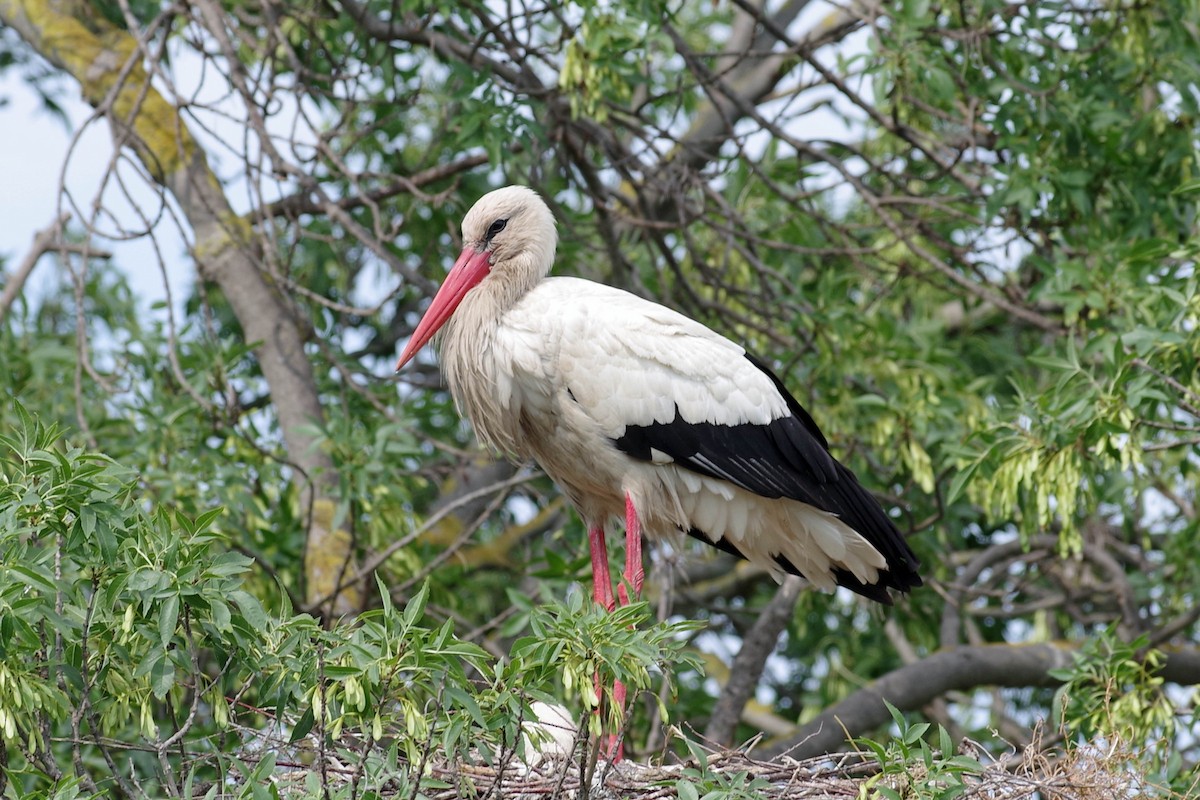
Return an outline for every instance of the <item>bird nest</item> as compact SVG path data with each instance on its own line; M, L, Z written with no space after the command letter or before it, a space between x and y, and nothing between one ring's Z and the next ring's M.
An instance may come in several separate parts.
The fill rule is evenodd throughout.
M958 763L974 762L979 768L943 772L939 755L931 764L920 758L884 765L865 753L850 753L799 760L784 757L762 761L743 751L699 751L692 742L693 757L668 763L645 763L632 759L615 762L597 759L595 747L585 755L576 747L572 757L557 752L524 762L512 752L470 759L450 759L428 750L419 763L407 763L395 751L373 745L374 754L343 744L327 752L289 753L272 756L272 770L250 770L241 781L230 775L223 787L226 791L267 776L277 797L367 797L421 800L548 800L555 798L589 800L850 800L942 798L990 800L1113 800L1117 798L1174 798L1183 796L1149 785L1137 770L1135 754L1111 747L1103 750L1092 746L1047 750L1034 746L995 759L966 742ZM373 760L391 765L386 775L371 766ZM261 757L243 761L245 765L262 761Z

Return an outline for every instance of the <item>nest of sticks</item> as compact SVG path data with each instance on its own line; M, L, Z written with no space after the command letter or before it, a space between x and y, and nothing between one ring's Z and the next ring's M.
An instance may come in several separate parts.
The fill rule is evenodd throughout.
M569 747L530 748L533 754L520 759L515 752L476 754L477 758L447 758L429 748L419 762L408 762L384 744L345 741L321 750L279 742L280 749L269 755L274 764L269 776L279 797L403 798L407 800L549 800L557 798L576 800L845 800L952 798L956 800L1100 800L1183 797L1149 784L1138 771L1136 755L1118 745L1044 748L1038 744L994 757L968 741L960 745L960 753L978 765L978 769L955 771L953 776L940 771L941 753L930 766L922 758L882 765L867 753L855 752L798 760L785 757L761 761L743 750L698 749L693 740L690 759L670 758L648 763L630 759L614 762L598 758L598 747L587 748L576 738ZM259 737L256 755L241 762L250 766L268 755ZM238 777L230 774L220 789L237 794Z

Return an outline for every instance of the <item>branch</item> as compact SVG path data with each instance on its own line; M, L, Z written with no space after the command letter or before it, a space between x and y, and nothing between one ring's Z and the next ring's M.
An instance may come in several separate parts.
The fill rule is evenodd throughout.
M735 106L742 116L752 119L764 130L806 155L833 168L878 217L885 227L919 259L932 267L946 278L978 299L1034 326L1055 335L1062 335L1067 332L1059 323L1034 309L1009 300L996 288L974 282L930 250L913 233L936 238L925 222L905 217L902 222L885 211L883 200L842 162L805 141L801 141L762 116L754 105L716 80L698 61L681 37L668 26L665 30L672 38L691 70L703 79L707 85L715 86Z
M797 597L804 583L801 579L789 575L745 636L740 650L734 660L730 672L730 677L715 705L704 735L705 739L725 745L730 745L744 708L757 686L767 659L771 655L780 636L793 616Z
M1159 370L1140 357L1131 360L1133 365L1154 375L1174 390L1179 393L1180 397L1177 402L1180 407L1196 418L1200 418L1200 395L1177 380Z
M42 256L50 250L59 238L64 224L69 218L69 214L63 213L53 222L36 233L28 253L11 276L5 282L4 289L0 297L0 323L4 320L10 307L20 293L33 269Z
M883 700L903 711L920 708L935 698L955 690L965 691L985 686L1020 688L1054 686L1062 683L1048 674L1050 670L1070 666L1077 644L1059 642L1020 645L998 644L972 645L937 652L917 662L897 669L857 691L825 711L784 740L770 743L756 751L757 756L772 758L786 753L791 758L802 759L836 751L850 737L860 736L892 719ZM1200 650L1164 651L1165 660L1158 674L1165 680L1183 685L1200 684Z
M281 216L289 218L304 214L317 214L327 211L331 205L343 211L353 210L367 204L387 199L405 193L420 197L422 187L488 163L488 154L481 153L463 157L451 162L435 166L406 177L398 176L385 185L361 194L325 201L311 197L311 191L306 189L265 205L252 211L248 216L257 222Z
M839 39L859 26L860 22L845 12L837 12L826 22L800 40L790 39L785 30L808 2L788 2L771 17L743 0L735 1L735 6L752 18L761 30L750 46L762 52L782 41L786 48L761 57L748 53L725 72L713 74L702 68L683 37L670 25L663 26L689 70L708 95L708 102L696 113L688 130L678 137L676 152L643 181L642 214L654 220L669 220L678 214L681 191L687 188L689 175L694 176L718 156L725 143L733 136L736 123L748 115L747 110L763 102L794 68L799 55L808 59L814 50Z
M395 553L411 544L460 508L469 506L484 498L491 498L491 502L486 505L475 523L459 536L464 539L473 532L489 508L503 502L511 488L531 479L531 473L522 472L504 480L478 488L457 497L454 501L443 504L413 531L393 541L383 550L375 554L356 570L344 569L339 577L339 582L329 587L325 596L310 597L307 610L319 608L347 587L359 585Z
M460 61L476 70L481 74L496 76L525 91L546 90L528 69L520 70L490 57L482 49L482 42L471 43L449 36L421 23L414 18L410 21L400 22L379 17L371 13L365 4L356 0L339 0L339 4L360 29L373 38L383 41L400 41L427 47L441 57ZM443 26L450 29L451 23L447 20Z

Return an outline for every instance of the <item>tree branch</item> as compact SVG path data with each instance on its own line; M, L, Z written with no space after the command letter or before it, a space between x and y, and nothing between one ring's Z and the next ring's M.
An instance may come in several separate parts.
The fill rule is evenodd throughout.
M857 27L857 21L841 13L834 16L835 23L823 25L801 40L792 40L784 30L808 3L801 0L786 2L773 17L743 0L734 6L752 17L762 29L750 45L762 51L781 41L786 48L761 56L743 58L725 74L713 74L702 68L682 37L670 24L663 27L695 78L708 93L708 103L695 114L687 131L679 137L675 154L661 163L644 181L641 202L643 215L656 220L669 220L678 215L680 194L688 185L688 176L697 174L719 154L722 146L732 137L736 123L747 116L747 110L761 103L793 69L797 55L809 56L813 50L836 40Z
M420 196L422 187L488 163L488 154L480 153L462 157L451 162L437 165L409 176L398 176L385 185L361 194L329 200L313 199L311 189L305 189L256 209L249 215L256 223L277 217L292 217L297 215L322 213L332 206L345 212L404 193Z
M836 751L850 737L861 736L892 719L883 700L903 711L917 709L948 692L988 686L1024 688L1059 685L1059 681L1048 674L1050 670L1071 666L1076 644L1058 642L1027 645L994 644L970 645L937 652L917 662L900 668L869 684L823 712L784 740L769 743L755 753L769 759L786 753L791 758L802 759ZM1159 675L1166 680L1183 685L1200 684L1200 650L1168 651Z
M69 214L63 213L53 222L35 234L29 251L13 273L5 282L3 293L0 296L0 322L2 322L11 306L22 290L36 264L44 254L50 251L59 238L64 224L69 218Z
M482 50L480 42L471 43L451 37L415 20L401 22L381 18L372 14L364 3L353 0L337 0L347 15L367 34L382 41L400 41L427 47L439 56L460 61L484 74L499 77L516 87L522 87L526 90L545 89L528 70L520 70L490 57Z
M758 684L767 659L773 651L780 636L793 616L796 600L804 583L801 579L789 575L777 590L775 595L759 615L754 624L744 637L742 646L734 660L730 672L730 677L715 705L704 735L705 739L730 746L743 710Z

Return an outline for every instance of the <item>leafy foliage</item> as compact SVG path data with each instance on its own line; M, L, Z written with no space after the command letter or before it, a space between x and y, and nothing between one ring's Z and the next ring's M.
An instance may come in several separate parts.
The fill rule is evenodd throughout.
M1113 627L1090 639L1075 657L1072 667L1054 671L1054 676L1064 681L1054 697L1058 715L1070 732L1082 741L1128 741L1145 742L1149 745L1143 755L1158 772L1165 772L1169 762L1177 772L1180 762L1173 741L1176 725L1174 707L1163 691L1163 680L1156 673L1163 660L1162 654L1149 649L1145 636L1132 642L1122 641Z
M598 737L605 730L620 731L625 713L613 695L614 682L620 682L633 694L653 688L650 667L669 663L670 671L661 674L669 690L675 675L700 669L698 659L683 651L684 635L697 629L697 624L686 621L646 628L650 619L647 603L633 603L619 607L610 613L595 603L586 602L581 591L569 593L566 604L553 601L531 609L529 635L518 639L513 646L513 656L521 664L554 665L568 698L578 694L591 732ZM663 720L669 716L660 698L659 710Z
M880 771L870 782L874 791L887 800L901 800L907 798L926 800L951 800L966 795L972 787L968 779L983 772L983 766L977 759L963 755L954 755L955 749L949 733L941 725L936 728L938 749L931 748L925 738L933 726L926 722L909 724L899 710L888 704L888 709L899 731L897 735L883 744L867 739L856 740L858 745L873 755L880 765Z
M910 725L872 748L884 770L935 796L962 786L941 733L996 749L1034 744L1037 719L1058 716L1076 739L1120 740L1173 789L1187 791L1200 755L1169 715L1195 715L1194 674L1169 667L1173 653L1194 656L1200 585L1195 448L1200 432L1200 297L1195 270L1200 23L1194 3L923 2L867 6L796 3L521 2L505 5L344 0L284 7L250 1L165 7L141 2L73 6L105 54L81 74L5 3L0 65L28 75L53 109L68 103L61 87L136 53L155 81L124 86L121 109L150 113L147 97L184 98L157 130L191 130L209 160L167 186L145 147L128 146L58 248L56 277L1 312L0 345L4 445L0 723L17 787L48 792L140 791L105 762L105 741L129 743L148 794L172 781L210 787L233 772L262 779L351 741L363 746L361 786L431 787L416 765L434 745L463 758L474 741L515 749L527 701L568 695L594 733L597 673L660 694L631 712L630 752L696 754L665 731L664 716L705 724L726 663L748 638L775 586L718 554L662 546L652 552L648 604L599 615L572 586L589 579L585 536L560 494L537 472L505 466L477 448L427 358L394 379L390 361L456 250L457 222L473 199L500 183L527 182L548 198L560 221L559 271L601 279L662 300L737 338L772 364L913 541L931 585L880 617L844 594L803 594L780 645L760 647L766 667L735 740L773 731L759 753L803 746L809 721L910 661L980 643L1015 661L1023 643L1053 641L1083 653L1071 668L1013 688L949 685L928 709L938 747ZM143 267L72 245L116 245L108 220L163 252L165 225L186 228L196 285L153 308L132 293L121 270ZM343 592L364 598L342 630L316 590L319 555L336 565ZM741 797L763 787L699 763L677 792ZM287 332L299 356L274 373L264 366ZM193 91L187 66L200 63L221 101ZM275 301L244 309L245 275ZM152 202L120 187L151 183ZM197 206L182 186L215 191Z
M704 749L694 742L684 740L695 766L685 767L673 784L679 800L748 800L762 796L770 787L770 783L764 779L744 771L723 771L712 769Z
M651 688L651 674L678 660L680 625L633 631L632 625L646 622L645 605L629 606L618 615L599 614L579 602L535 611L533 629L547 638L519 640L509 658L498 662L480 648L455 637L452 622L425 628L426 586L399 609L381 584L383 605L338 630L324 630L311 615L269 610L245 587L252 560L229 549L219 526L219 507L196 518L145 509L138 475L103 456L66 444L60 431L13 404L21 428L0 440L3 453L0 495L0 733L7 755L7 779L23 793L43 790L63 777L59 766L78 758L91 769L77 776L89 793L174 791L180 780L197 787L234 779L250 788L282 760L302 758L304 751L366 742L356 756L368 759L367 786L398 780L424 782L421 770L435 744L442 755L469 759L518 749L520 721L531 718L527 691L547 696L557 681L578 686L617 678L636 690ZM105 772L127 747L135 753L130 767Z

